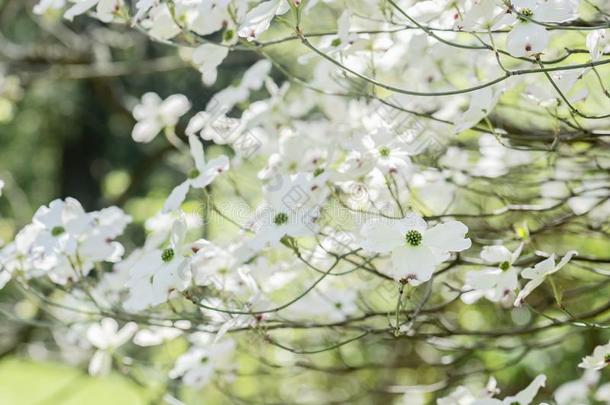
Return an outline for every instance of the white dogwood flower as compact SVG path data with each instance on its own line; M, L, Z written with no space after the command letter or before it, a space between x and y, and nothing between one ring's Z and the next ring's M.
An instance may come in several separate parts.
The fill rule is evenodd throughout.
M408 148L402 137L397 137L390 128L383 127L378 129L370 135L363 137L362 144L366 158L371 160L377 168L378 168L385 174L392 172L399 171L409 166L410 162Z
M573 256L577 255L577 251L568 251L563 257L559 263L555 264L555 255L553 254L549 257L541 262L537 263L533 268L526 268L521 273L522 277L530 280L519 293L515 301L514 305L519 306L523 304L526 297L536 288L543 283L546 277L558 271L563 267L571 260Z
M259 250L266 246L275 246L284 236L299 237L313 235L317 228L315 221L319 215L321 203L328 193L324 184L327 178L326 174L322 173L317 176L303 173L287 176L278 176L270 181L264 188L266 202L259 206L252 221L252 226L256 231L255 237L251 242L252 249Z
M422 217L414 213L410 213L400 220L377 219L365 224L361 230L362 239L361 246L368 251L379 253L391 253L392 266L389 275L398 281L405 279L412 285L418 285L430 279L437 265L450 258L450 252L459 252L470 248L471 242L469 238L464 238L469 229L462 223L457 221L441 223L430 228Z
M582 368L587 369L599 370L606 367L610 364L610 342L604 345L600 345L596 347L591 355L584 357L578 367Z
M172 227L169 246L164 249L155 248L147 251L136 251L131 254L136 256L125 259L133 262L130 268L130 277L126 284L129 291L129 297L124 304L125 309L131 311L137 311L164 303L170 298L170 294L175 291L184 291L190 284L192 277L190 265L194 248L201 242L186 243L187 224L183 215L175 220Z
M173 379L181 378L184 384L196 388L201 388L209 383L217 369L224 367L228 364L235 350L235 341L226 339L219 342L205 342L205 344L198 344L194 345L184 354L179 357L171 371L169 373L169 377Z
M256 39L259 35L268 29L273 18L277 15L281 15L287 12L290 8L288 1L284 0L268 0L260 3L248 12L240 26L238 31L238 35L243 38L250 40Z
M123 245L114 240L132 219L115 206L99 211L86 213L78 201L70 197L63 200L54 200L47 206L40 207L35 213L31 224L23 228L12 243L2 249L1 263L9 273L20 271L30 278L40 277L46 274L54 283L63 284L85 277L99 262L116 262L120 260L124 251Z
M498 302L511 295L518 285L517 269L512 266L521 253L524 244L520 244L514 252L510 252L505 246L487 246L483 248L480 257L487 263L497 265L497 267L491 267L478 271L471 271L466 274L464 289L469 290L461 296L462 301L469 304L475 302L482 297L484 297L493 302Z
M71 21L77 16L85 13L94 7L96 7L96 11L95 15L101 22L111 22L120 12L124 6L123 0L72 0L75 4L65 12L64 17L65 18Z
M33 13L37 15L43 15L54 10L58 10L62 9L65 5L66 0L40 0L33 8Z
M130 322L125 325L120 329L117 322L111 318L103 318L99 324L97 323L90 326L87 331L87 338L92 345L98 349L91 359L88 370L91 375L105 375L110 371L112 363L112 356L116 349L126 343L132 338L138 327L136 323Z
M516 22L507 37L506 47L509 53L514 56L519 57L540 53L545 50L548 45L550 39L550 35L546 28L538 23L561 23L575 18L575 12L578 8L578 4L579 0L512 0L512 5L519 14L515 20Z
M503 399L493 398L500 392L495 385L495 379L490 379L490 383L488 383L488 387L480 393L475 394L465 387L459 386L454 392L447 396L437 400L437 405L510 405L512 404L527 405L531 404L541 388L545 386L546 382L546 376L541 374L536 377L527 387L513 396L508 396Z
M206 43L199 46L193 51L192 58L193 63L197 66L202 75L202 81L207 86L211 86L216 82L217 76L217 68L227 56L229 52L229 47L223 46L207 43Z
M137 142L147 143L153 140L159 132L166 128L174 127L177 123L180 117L184 115L191 107L190 103L184 94L173 94L163 101L156 93L148 92L142 96L140 104L136 105L132 111L133 115L137 122L133 129L132 134L133 139Z
M192 134L189 138L190 150L194 163L195 168L188 174L188 178L179 185L174 188L168 197L162 211L166 213L178 209L184 200L190 188L198 188L202 189L209 185L220 174L228 170L229 166L229 160L227 156L222 155L207 163L205 160L203 146L200 140Z
M587 35L586 40L586 44L590 54L592 60L594 61L599 60L607 48L609 44L609 40L606 28L592 31Z

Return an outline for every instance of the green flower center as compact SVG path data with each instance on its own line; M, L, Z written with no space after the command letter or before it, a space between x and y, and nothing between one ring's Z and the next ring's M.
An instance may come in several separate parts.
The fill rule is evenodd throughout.
M233 39L235 35L235 31L231 30L226 30L224 34L224 41L229 41Z
M419 231L415 230L409 230L405 235L405 239L408 244L412 246L419 246L422 242L423 237L421 233Z
M188 177L191 179L197 178L200 174L200 172L196 169L194 169L189 172Z
M174 250L172 248L168 248L164 250L163 251L161 255L162 260L167 263L168 262L172 260L175 254Z
M380 156L384 157L388 157L389 156L391 151L390 150L388 147L384 146L382 147L380 147L378 151L379 151Z
M533 16L533 11L529 8L524 8L521 10L521 14L525 16L529 17Z
M505 261L500 264L500 269L504 271L508 270L511 266L509 262L507 261Z
M533 16L533 12L531 9L527 8L520 9L518 19L522 22L526 22L528 21L527 17L528 18Z
M56 226L52 228L51 232L52 236L58 236L64 233L65 232L65 228L61 226Z
M273 222L278 226L282 225L288 222L288 216L286 213L280 212L274 217Z
M313 173L314 177L317 177L323 173L324 173L325 170L322 168L316 168Z

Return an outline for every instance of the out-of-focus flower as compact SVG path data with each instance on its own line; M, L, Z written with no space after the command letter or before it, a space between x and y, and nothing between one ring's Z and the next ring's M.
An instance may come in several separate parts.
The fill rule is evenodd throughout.
M508 33L506 46L509 53L514 56L519 57L540 53L544 51L548 45L550 39L550 35L546 28L540 23L561 23L575 18L578 7L579 0L512 0L512 4L520 15L515 18L516 22L509 34Z
M179 185L174 188L168 197L162 211L166 213L178 209L184 200L190 188L204 188L210 184L219 175L227 171L229 167L229 160L224 154L207 163L205 161L203 146L196 136L191 135L189 138L190 150L195 166L195 168L188 174L188 178Z
M239 36L251 40L256 39L258 36L269 28L271 21L276 15L280 15L286 13L290 8L288 1L282 0L270 0L259 3L247 13L239 28L238 32Z
M49 205L39 208L35 214L32 223L21 230L16 237L14 242L6 246L0 254L0 264L10 273L19 272L30 278L40 277L46 274L54 283L63 284L85 277L99 262L118 262L124 252L123 246L114 239L122 233L127 224L131 222L131 218L114 206L103 210L86 213L78 201L72 198L62 200L54 200Z
M466 290L472 290L462 294L461 299L466 303L472 303L483 297L493 302L498 302L508 297L518 286L517 270L512 266L521 253L523 245L521 243L514 252L510 252L505 246L488 246L484 247L481 253L481 257L486 263L498 265L495 267L477 271L467 272L464 288Z
M506 397L503 400L494 398L500 391L496 388L495 379L491 379L483 393L475 394L463 386L459 386L455 391L448 396L437 399L437 405L510 405L516 403L520 405L527 405L531 404L541 387L544 387L546 382L546 375L538 375L526 388L515 395Z
M515 301L514 305L519 306L523 304L527 296L536 288L543 283L546 277L558 271L563 267L571 260L573 256L577 255L577 251L568 251L562 258L559 263L555 264L555 255L553 254L549 257L536 265L532 268L526 268L521 273L522 277L530 280L519 293Z
M604 368L610 364L610 343L602 345L596 347L591 355L584 357L578 367L586 369L600 370L600 369Z
M125 6L123 0L70 0L75 4L66 11L64 15L65 18L71 21L77 16L85 13L94 7L96 7L96 11L95 15L101 22L109 22L118 17ZM55 3L52 8L56 8Z
M586 38L586 44L590 54L592 60L594 61L599 60L606 50L609 44L608 34L606 29L601 29L599 30L595 30L589 33Z
M171 293L184 291L190 284L192 278L191 263L193 252L201 243L205 244L205 241L196 241L190 243L186 241L187 225L184 217L182 214L173 222L169 246L162 250L157 248L146 251L137 251L131 254L136 255L129 270L130 275L126 285L129 290L129 296L124 305L125 309L132 311L138 311L164 303L169 299Z
M112 361L112 357L116 349L128 342L133 336L137 329L137 324L130 322L125 325L120 329L117 322L111 318L103 318L99 324L94 324L89 327L87 331L87 338L92 345L98 349L91 359L88 370L91 375L106 375L111 369Z
M233 340L225 339L217 343L209 342L193 345L186 353L179 357L169 375L173 379L181 378L185 385L196 388L201 388L209 383L217 369L227 368L230 363L230 359L235 350L235 344Z
M273 179L264 187L265 197L265 203L258 207L251 225L256 231L255 237L251 242L254 249L258 250L270 245L275 246L284 236L299 237L313 235L317 228L316 221L319 215L321 202L327 194L325 183L327 177L323 173L318 176L311 174L300 173L290 176L279 176Z
M217 68L227 56L229 52L229 48L225 46L221 46L213 44L206 43L199 46L193 51L192 58L193 63L197 66L202 75L202 81L207 86L211 86L216 82L217 76Z
M179 118L188 112L191 106L187 98L181 94L174 94L163 101L156 93L150 92L142 96L140 104L136 105L133 110L133 115L137 122L133 129L132 134L133 139L137 142L147 143L153 140L159 132L166 128L173 128L178 122Z

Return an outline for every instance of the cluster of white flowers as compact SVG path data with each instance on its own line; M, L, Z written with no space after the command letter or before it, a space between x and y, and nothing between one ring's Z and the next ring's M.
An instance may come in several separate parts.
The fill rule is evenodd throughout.
M52 282L63 285L76 282L83 279L99 264L103 262L115 263L121 260L124 250L122 244L115 241L132 219L117 207L110 207L102 210L86 213L78 201L72 198L61 200L54 200L49 205L39 208L35 214L32 223L24 227L16 236L14 241L3 248L0 253L3 273L25 280L47 276Z

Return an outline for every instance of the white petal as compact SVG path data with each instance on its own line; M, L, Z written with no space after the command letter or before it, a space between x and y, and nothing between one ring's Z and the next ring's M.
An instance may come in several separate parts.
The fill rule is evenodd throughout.
M546 0L540 3L543 3L535 9L534 15L534 19L541 22L553 22L558 23L568 21L576 18L578 14L579 0Z
M531 404L541 387L544 387L546 382L546 375L538 375L525 389L518 393L514 396L506 397L503 401L504 404L512 404L516 402L520 405L527 405Z
M532 268L527 268L522 271L521 274L522 278L533 279L543 277L547 274L551 273L555 266L555 256L554 254L546 259L538 263Z
M187 97L181 94L174 94L165 99L162 103L159 109L159 114L164 124L168 126L172 126L176 124L179 118L190 110L191 105Z
M197 170L201 173L206 170L205 164L205 160L203 146L200 140L196 136L192 135L188 137L189 139L190 151L196 166Z
M165 203L162 211L165 213L177 210L185 199L190 187L190 181L186 180L172 190Z
M230 165L228 157L224 155L222 155L214 159L209 162L199 176L191 181L191 185L196 188L203 188L212 183L213 180L219 175L227 171Z
M133 109L132 113L135 119L139 121L149 119L157 114L158 109L162 102L162 100L156 93L152 92L148 92L141 96L141 103L136 105Z
M270 0L258 4L258 5L248 12L244 19L244 21L239 28L238 35L249 39L253 39L268 29L273 18L279 10L281 3L287 3L286 1L276 0Z
M382 253L386 253L405 243L404 235L395 224L382 220L375 220L364 225L362 228L360 233L362 237L361 246L365 249L371 252Z
M502 272L498 269L486 269L488 270L475 271L471 271L466 274L465 283L468 287L479 289L490 289L496 285L498 275Z
M189 137L195 135L203 129L210 120L210 117L208 113L202 111L198 113L190 119L185 132Z
M217 76L217 68L227 56L229 51L229 47L224 47L211 44L203 44L196 48L193 54L193 62L200 67L198 68L202 74L202 80L206 86L210 86L215 83Z
M497 245L499 246L487 246L482 249L480 256L485 262L492 264L498 264L506 261L511 262L512 253L505 247Z
M398 281L403 278L407 278L412 285L417 285L427 281L431 278L438 261L437 257L431 250L424 246L414 247L398 247L392 251L391 259L393 268L393 276Z
M99 0L96 9L96 17L101 21L106 23L110 22L114 19L115 15L115 10L119 9L119 8L124 6L123 0Z
M111 362L112 360L110 354L102 350L98 350L92 357L89 364L88 371L90 375L98 376L107 375L111 368Z
M63 17L69 20L72 21L75 16L80 15L86 12L97 4L99 0L83 0L78 2L73 6L66 11Z
M137 324L133 322L129 322L117 333L115 337L114 342L115 347L120 346L124 344L132 338L138 328Z
M184 215L180 215L178 219L175 220L172 226L172 230L170 238L170 243L174 249L179 249L183 244L187 231L187 226L186 221Z
M522 8L528 8L533 10L536 6L537 0L512 0L512 5L521 9Z
M518 306L522 305L526 297L530 295L533 290L542 284L545 279L544 277L539 277L533 279L527 283L524 287L519 293L515 301L514 306Z
M542 52L547 47L549 40L549 34L544 27L534 23L527 22L516 24L507 37L506 47L508 52L513 56L520 57Z
M136 142L145 143L151 142L162 129L158 122L154 120L146 120L144 121L137 122L132 131L132 137Z
M11 278L11 274L9 271L3 270L4 271L0 271L0 289L4 288L4 287L8 282Z
M423 233L427 227L427 223L422 217L417 214L413 213L409 213L397 223L398 228L403 234L411 230L416 230Z
M555 267L554 272L555 272L559 270L567 264L574 256L578 254L578 252L574 250L571 250L566 253L562 258L560 262Z
M109 347L110 337L116 333L118 326L117 322L111 318L103 318L99 324L94 324L90 326L87 330L87 338L91 344L100 349L105 349Z
M451 221L439 224L428 230L423 235L425 244L443 253L450 252L459 252L470 248L471 242L469 238L464 238L469 229L463 223L456 221Z

